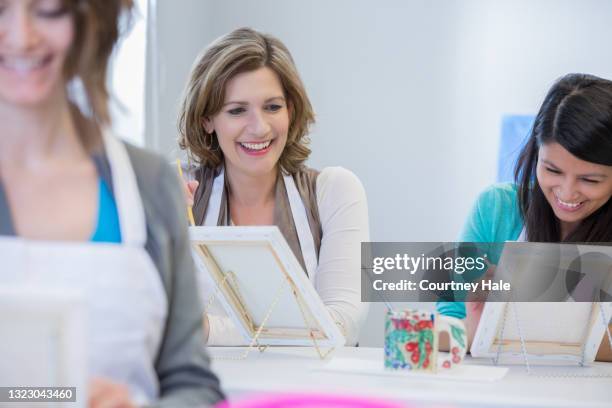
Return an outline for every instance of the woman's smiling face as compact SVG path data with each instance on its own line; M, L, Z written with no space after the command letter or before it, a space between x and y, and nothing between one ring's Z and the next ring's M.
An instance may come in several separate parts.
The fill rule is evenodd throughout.
M241 173L250 176L264 175L276 170L277 164L286 144L289 127L289 111L283 87L277 74L267 66L255 70L238 74L229 81L226 87L223 107L220 112L212 117L203 119L207 133L215 132L224 157L226 167L228 171Z
M536 171L538 182L548 202L559 220L568 227L572 228L604 205L612 195L612 166L600 165L582 160L574 156L558 143L554 142L542 145L539 149L537 167Z
M64 88L65 84L63 72L66 58L72 46L74 35L74 24L72 15L61 0L0 0L0 103L24 106L32 106L49 101L58 90Z

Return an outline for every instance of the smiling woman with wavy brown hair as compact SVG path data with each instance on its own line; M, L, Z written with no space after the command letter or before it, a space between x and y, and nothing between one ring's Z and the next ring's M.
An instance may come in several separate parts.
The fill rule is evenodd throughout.
M195 220L198 225L277 225L346 338L347 344L355 344L360 322L366 313L366 306L360 302L360 242L368 240L369 233L366 195L359 180L352 172L340 167L327 167L320 171L309 168L304 164L310 153L308 133L314 118L313 110L289 50L278 38L249 28L239 28L217 39L196 59L186 89L179 118L180 144L199 165L195 173L197 181L187 186L193 191L199 185L193 197ZM206 314L205 327L209 344L225 345L239 344L242 338L236 328L218 305L214 305ZM202 287L204 299L209 298L211 288Z
M311 152L309 148L308 132L315 119L314 112L292 57L285 45L276 38L250 29L238 29L219 39L196 60L183 100L179 121L180 136L179 143L182 148L188 150L198 162L207 167L214 168L223 162L223 150L214 147L219 145L216 132L208 133L202 123L202 118L214 116L222 110L224 104L225 90L230 80L238 74L265 67L273 71L282 85L289 113L289 127L286 145L279 159L279 164L293 175L307 159Z

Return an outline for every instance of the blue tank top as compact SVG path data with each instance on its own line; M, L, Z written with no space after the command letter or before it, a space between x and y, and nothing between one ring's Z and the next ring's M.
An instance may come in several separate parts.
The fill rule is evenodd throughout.
M114 198L109 188L104 180L100 177L99 182L99 204L97 225L95 231L90 240L92 242L121 243L121 235L118 212L117 206Z

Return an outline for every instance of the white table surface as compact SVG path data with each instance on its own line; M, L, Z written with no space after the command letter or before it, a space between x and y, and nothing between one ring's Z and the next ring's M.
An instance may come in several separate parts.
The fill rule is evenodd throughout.
M314 349L293 347L271 347L261 353L255 348L245 360L230 360L225 357L241 355L245 348L212 347L208 350L212 358L212 366L221 379L222 386L230 400L243 398L251 394L270 392L320 392L347 395L373 396L411 404L416 407L551 407L612 408L612 378L550 378L527 375L524 367L519 365L510 366L510 370L502 380L495 382L477 382L455 381L432 378L403 378L396 376L387 376L341 373L320 370L329 360L320 360ZM331 358L351 358L383 362L383 352L381 348L349 347L335 350ZM536 367L538 373L555 373L569 372L567 367ZM488 360L466 358L465 364L489 365ZM612 373L612 363L595 363L595 370L605 369ZM577 372L578 368L571 368L572 372ZM594 369L586 368L582 372Z

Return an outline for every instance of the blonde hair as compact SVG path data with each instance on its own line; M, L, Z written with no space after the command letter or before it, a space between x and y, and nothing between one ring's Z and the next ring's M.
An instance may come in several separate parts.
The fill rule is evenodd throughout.
M110 124L110 116L108 107L109 93L107 87L107 71L109 59L114 47L120 36L120 19L123 15L128 18L125 22L129 22L130 13L133 8L133 0L63 0L63 4L72 15L75 29L74 42L70 50L64 66L64 73L67 80L77 78L81 80L87 100L92 118L96 124L100 126Z
M203 166L214 168L223 162L223 154L218 145L217 135L207 133L203 125L203 119L211 117L221 111L224 101L226 86L235 75L265 67L272 69L278 76L283 87L290 113L290 121L286 145L279 160L280 165L288 172L294 173L300 168L311 152L308 146L309 141L307 137L310 125L314 122L314 113L302 82L290 53L281 41L274 37L249 28L240 28L216 40L197 58L184 94L178 125L180 134L179 144L182 149L187 149L190 155Z

